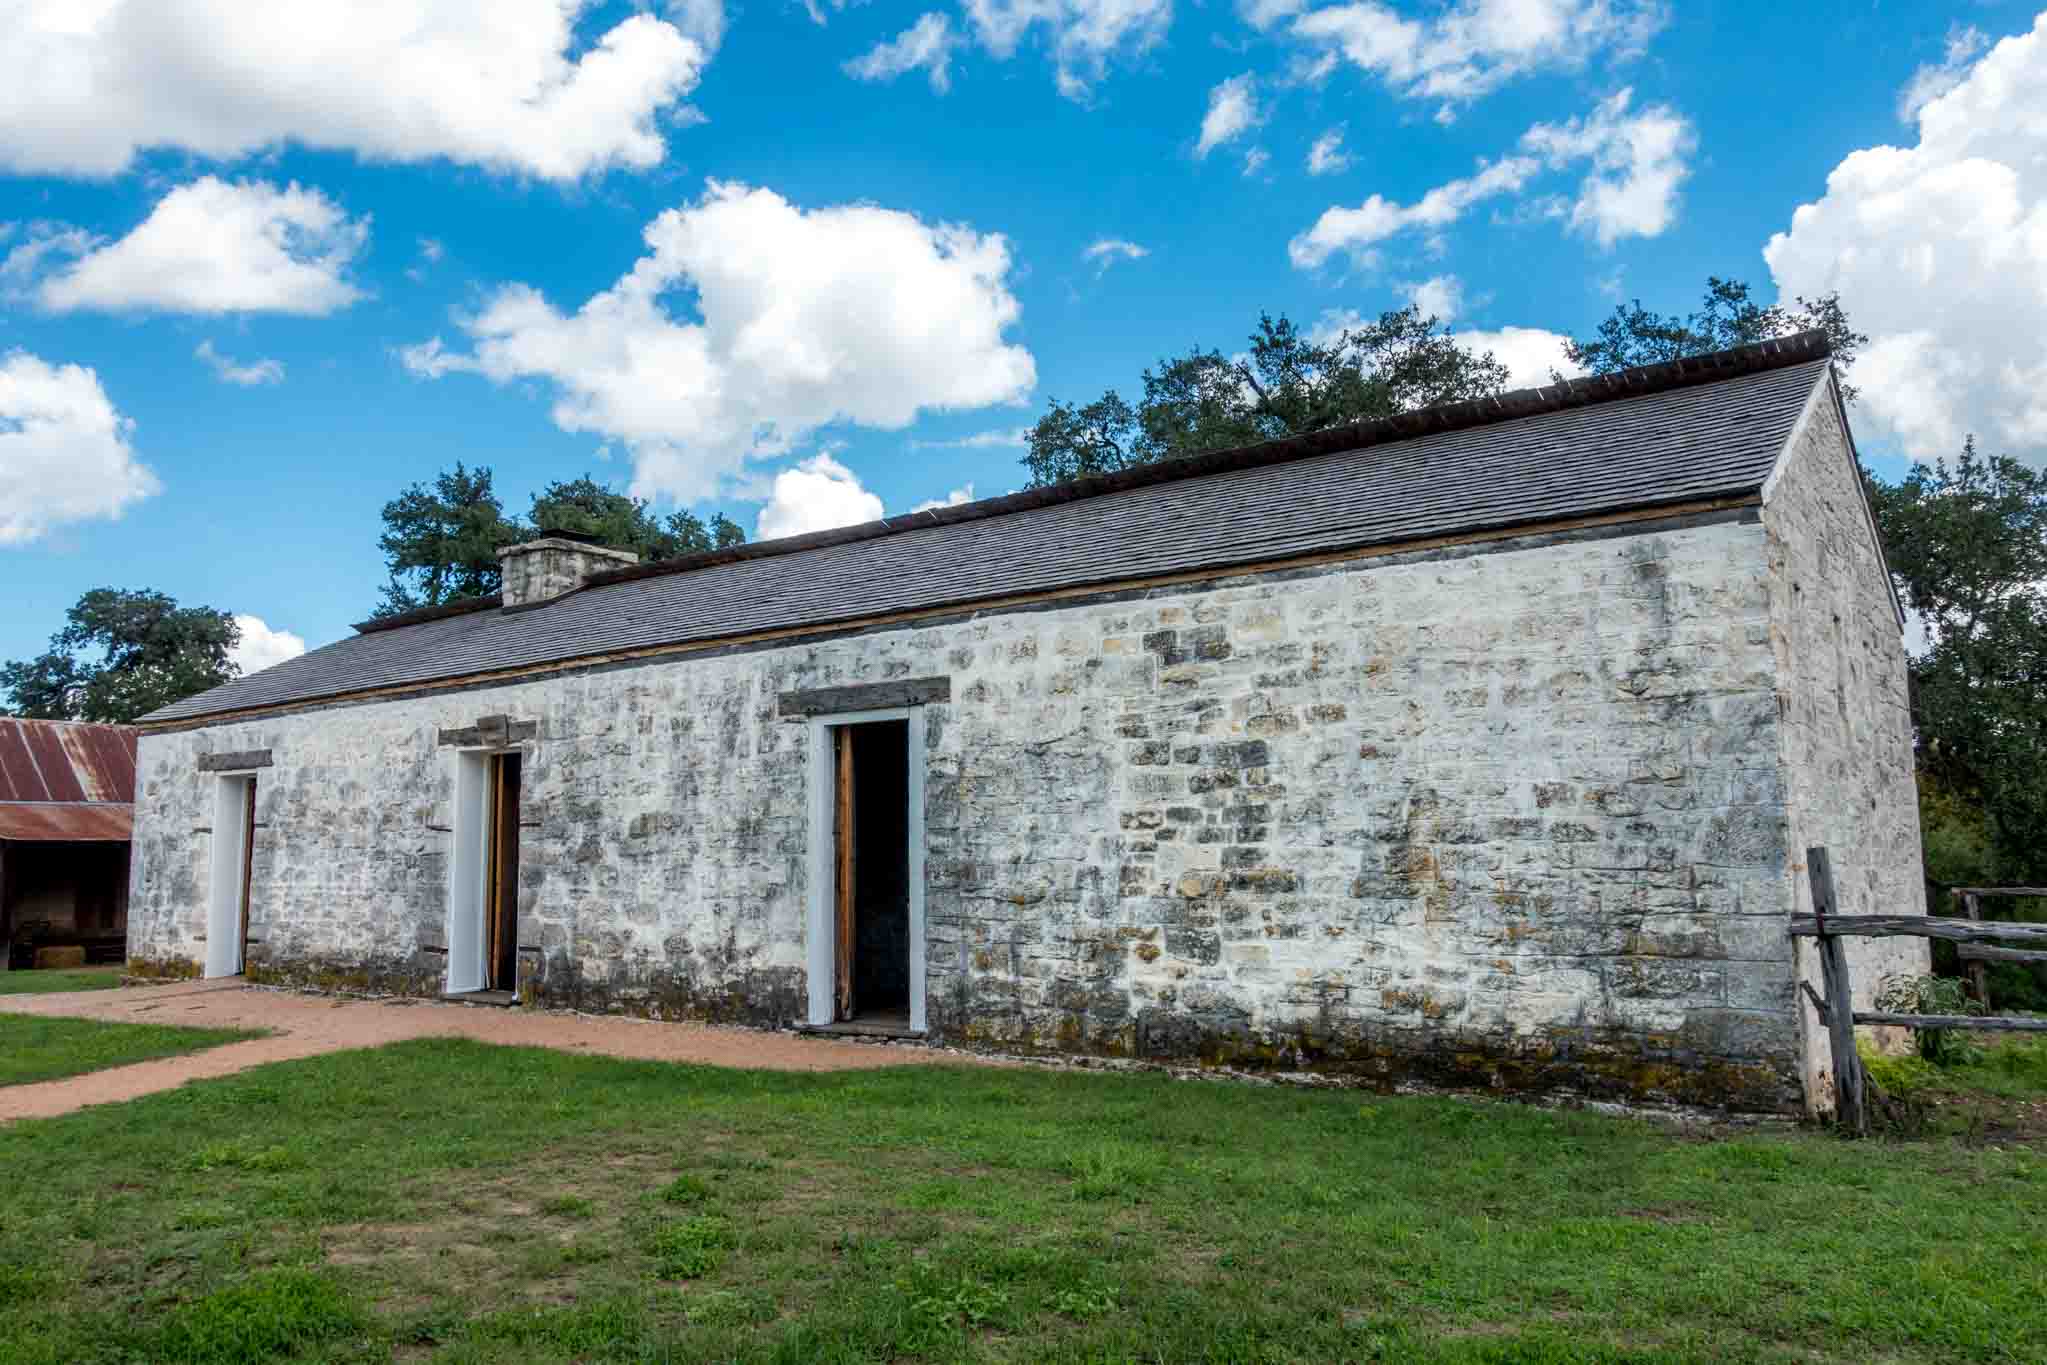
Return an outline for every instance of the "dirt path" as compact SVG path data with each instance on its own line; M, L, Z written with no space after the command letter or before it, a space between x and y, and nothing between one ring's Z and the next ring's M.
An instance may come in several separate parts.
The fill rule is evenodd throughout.
M252 988L237 981L214 981L97 991L0 997L0 1012L174 1025L269 1029L273 1036L172 1058L144 1062L53 1081L0 1088L0 1121L61 1115L90 1105L124 1101L198 1079L231 1074L256 1065L428 1036L463 1037L491 1043L540 1046L626 1058L783 1070L821 1071L917 1064L970 1064L970 1059L913 1046L857 1043L746 1029L402 1000L352 1000Z

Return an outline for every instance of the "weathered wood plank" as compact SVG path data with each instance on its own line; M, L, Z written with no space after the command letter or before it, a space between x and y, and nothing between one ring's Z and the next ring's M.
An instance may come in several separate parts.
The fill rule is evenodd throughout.
M951 678L946 676L894 680L876 683L783 692L777 698L778 713L785 721L813 716L949 702L951 698Z
M1851 983L1845 945L1835 931L1840 919L1828 852L1823 846L1807 849L1807 865L1825 992L1835 1088L1837 1124L1858 1137L1868 1133L1864 1079L1855 1041Z
M228 772L273 766L271 749L262 749L202 755L198 757L197 765L199 772Z
M833 727L837 761L836 767L835 838L836 842L835 961L835 1019L841 1022L852 1019L856 1005L853 988L855 921L856 835L854 797L855 778L853 733L850 727Z
M1965 961L1980 962L1994 961L2047 962L2047 950L2007 948L1998 945L1965 943L1957 946L1958 956Z
M2047 897L2047 887L2031 887L2015 886L2013 887L1959 887L1951 888L1951 894L1958 895L2032 897Z
M505 721L504 717L486 717L483 722L473 726L454 729L442 729L438 731L438 745L444 747L481 748L500 748L537 738L537 721L490 723L494 721Z
M1959 942L2006 939L2047 944L2047 925L2023 924L2006 921L1973 922L1962 919L1921 916L1831 916L1827 918L1827 933L1853 937L1877 937L1906 936L1944 939ZM1790 916L1788 931L1793 936L1814 936L1821 932L1814 916Z
M1905 1026L1917 1029L1951 1029L1997 1031L2047 1032L2047 1018L2004 1016L1928 1015L1865 1011L1854 1013L1854 1019L1857 1024Z

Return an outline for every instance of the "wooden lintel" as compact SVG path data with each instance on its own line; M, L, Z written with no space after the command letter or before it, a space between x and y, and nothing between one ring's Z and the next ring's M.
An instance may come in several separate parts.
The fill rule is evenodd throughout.
M197 761L198 770L202 772L232 772L273 766L271 749L261 749L200 755Z
M537 738L537 721L507 722L505 717L485 717L485 721L506 722L502 724L480 724L458 729L443 729L438 732L438 744L443 747L482 748L501 748Z
M777 700L778 712L783 720L797 720L814 716L950 702L952 681L948 675L834 687L780 692Z
M1952 896L1974 895L1978 896L2047 897L2047 887L2007 886L2009 887L1957 887L1949 889Z

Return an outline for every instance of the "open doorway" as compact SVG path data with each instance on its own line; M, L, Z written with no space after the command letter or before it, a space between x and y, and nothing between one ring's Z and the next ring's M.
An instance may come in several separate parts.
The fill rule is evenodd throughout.
M519 832L522 766L519 753L461 753L457 759L454 838L450 871L447 994L474 998L480 995L502 997L498 1003L510 1003L517 989Z
M491 803L488 860L489 873L486 902L487 940L486 990L508 992L517 990L517 884L521 774L521 756L515 752L491 757Z
M826 718L818 722L814 760L820 799L813 821L815 885L812 904L811 1027L894 1036L923 1031L922 836L919 745L906 711Z
M257 788L257 779L254 774L222 776L216 782L210 863L205 977L233 977L244 972L253 886L253 849Z

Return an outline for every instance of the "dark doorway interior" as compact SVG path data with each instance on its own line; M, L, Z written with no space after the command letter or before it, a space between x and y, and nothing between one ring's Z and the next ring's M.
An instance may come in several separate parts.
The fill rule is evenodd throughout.
M494 756L490 765L488 883L486 903L487 989L493 991L517 990L517 919L521 758L516 752Z
M40 949L78 947L87 963L118 963L125 959L129 845L124 842L0 842L0 952L6 959L0 968L21 970L33 967Z
M257 778L252 775L247 778L242 801L242 865L240 873L237 955L238 971L246 975L253 880L253 844L256 826L255 815L256 810Z
M843 1021L871 1022L907 1028L909 1015L909 891L907 838L908 756L907 721L887 721L844 727L838 748L841 776L838 830L841 903L851 914L842 909L840 965L839 1018Z

